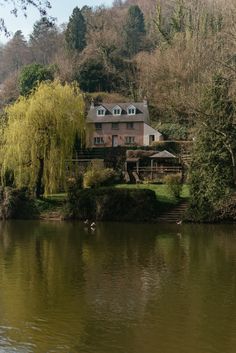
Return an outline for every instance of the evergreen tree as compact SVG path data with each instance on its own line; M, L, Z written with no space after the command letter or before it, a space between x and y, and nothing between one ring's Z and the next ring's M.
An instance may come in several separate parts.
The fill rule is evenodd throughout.
M43 17L34 24L33 31L30 37L30 45L36 62L45 65L49 65L56 52L58 47L58 34L56 26L45 17Z
M230 84L229 80L224 78L220 75L216 75L213 80L212 87L208 90L200 117L199 126L194 148L190 173L190 185L192 201L192 206L194 210L194 217L198 220L210 219L214 213L214 208L218 201L223 198L230 192L230 188L235 184L235 168L236 134L236 129L234 124L235 112L235 107L229 95Z
M144 16L142 12L139 7L140 6L134 5L133 5L129 7L129 8L126 21L124 28L124 33L125 51L129 57L131 57L136 54L142 49L143 41L144 37L146 33L145 27Z
M47 67L39 64L32 64L24 67L21 72L19 76L19 90L21 95L27 95L35 88L37 84L43 81L49 80L53 80L53 71L51 67Z
M81 10L77 7L73 10L73 12L68 22L67 28L65 32L65 38L67 45L70 50L75 50L79 52L80 52L85 48L86 44L86 22L83 15Z
M114 78L110 76L106 69L102 61L99 57L97 58L90 58L83 63L80 67L79 71L77 75L76 80L78 80L80 88L84 91L86 92L107 91L111 91L113 80Z

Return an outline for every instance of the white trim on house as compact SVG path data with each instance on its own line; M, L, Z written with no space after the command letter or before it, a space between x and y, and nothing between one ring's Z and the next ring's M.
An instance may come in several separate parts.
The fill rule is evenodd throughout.
M122 109L119 105L115 105L117 106L113 107L112 112L113 116L120 116L122 112Z
M106 112L106 109L102 106L100 106L96 108L97 117L98 116L105 116Z
M127 114L130 115L136 115L136 107L134 105L130 105L127 109Z
M151 145L151 139L152 141L153 142L162 141L163 139L163 135L157 130L156 130L149 125L145 123L144 124L144 129L143 144L144 146L148 146Z

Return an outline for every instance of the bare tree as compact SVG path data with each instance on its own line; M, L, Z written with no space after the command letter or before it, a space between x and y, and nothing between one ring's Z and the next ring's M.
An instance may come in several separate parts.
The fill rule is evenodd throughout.
M10 4L10 11L13 15L18 16L19 13L22 13L26 18L27 16L27 11L30 6L37 8L39 12L44 17L47 13L47 9L50 9L51 7L50 1L46 0L16 0L18 1L12 0L0 0L0 7L6 4ZM4 18L0 18L0 31L4 31L7 36L9 34Z
M31 63L32 59L31 52L25 39L21 31L17 31L14 35L12 39L6 44L2 50L1 60L0 65L0 69L1 75L3 79L10 75L14 72L16 72L21 69L21 67L30 63Z

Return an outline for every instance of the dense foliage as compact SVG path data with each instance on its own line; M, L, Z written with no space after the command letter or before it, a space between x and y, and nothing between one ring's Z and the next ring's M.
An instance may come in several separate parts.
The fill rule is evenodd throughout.
M86 219L104 221L135 221L137 222L154 220L157 215L157 209L158 205L155 194L152 190L123 189L107 188L78 190L80 189L71 188L68 193L67 216L74 219Z
M177 199L181 197L180 196L182 189L183 185L182 184L182 179L180 174L173 174L171 175L166 175L164 179L164 182L167 186L169 192L173 197Z
M143 40L146 32L145 29L144 15L140 9L137 5L132 5L128 10L128 12L126 22L124 26L124 49L126 54L131 57L139 52L142 48L143 44Z
M211 86L206 93L202 112L199 112L199 116L198 129L193 151L190 179L193 215L198 220L212 219L215 207L220 200L230 193L231 189L235 184L235 163L236 141L236 129L234 124L235 114L235 109L234 105L229 95L230 85L230 81L220 75L218 75L213 78Z
M13 105L7 108L8 123L4 131L4 141L2 149L2 156L3 174L10 170L14 172L14 182L17 187L28 186L35 192L37 196L45 192L45 194L55 192L64 183L66 170L65 165L66 159L72 158L74 142L77 135L83 135L84 129L84 100L79 88L75 85L63 85L56 81L52 83L41 83L35 91L27 97L22 97Z
M84 186L86 188L90 187L93 188L110 185L115 182L116 178L116 173L113 169L109 168L105 168L91 167L85 172L83 180Z
M51 67L47 67L40 64L32 64L25 66L22 70L19 76L19 86L20 94L23 95L28 95L40 82L50 80L48 81L52 81L54 77L53 73L53 69Z
M4 188L0 188L0 220L13 219L33 219L38 217L38 212L34 201L30 195L27 189L23 188L22 189L18 189L8 187Z
M73 12L69 20L65 33L65 38L67 45L67 47L71 50L75 50L79 52L83 50L85 48L86 44L86 22L83 15L81 11L77 6L73 11Z

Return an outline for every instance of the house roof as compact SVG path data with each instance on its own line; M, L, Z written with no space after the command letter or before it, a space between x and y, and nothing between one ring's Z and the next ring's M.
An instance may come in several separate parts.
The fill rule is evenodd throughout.
M127 158L126 161L127 162L137 162L141 159L137 157L138 158L132 157L131 158Z
M146 124L149 120L149 114L147 105L142 102L135 103L133 102L130 102L126 103L102 103L97 106L93 107L91 107L88 113L87 123L92 123L99 122L97 123L112 122L146 122ZM99 107L103 107L107 110L104 116L97 116L97 108ZM116 115L115 117L112 113L112 110L118 106L122 109L121 115ZM134 115L128 115L128 108L132 106L136 107L136 114Z
M153 159L166 158L177 158L176 156L166 150L164 150L162 151L157 153L149 157L149 158Z

